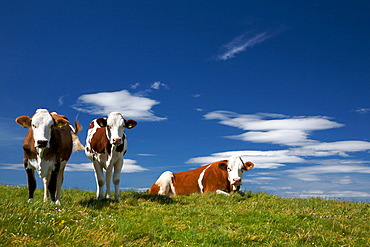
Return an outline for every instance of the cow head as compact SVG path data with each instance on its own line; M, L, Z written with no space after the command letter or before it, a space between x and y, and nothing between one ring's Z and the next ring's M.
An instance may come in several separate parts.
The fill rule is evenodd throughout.
M62 128L70 124L67 120L63 118L56 120L53 119L49 111L45 109L38 109L32 118L25 116L21 116L16 119L16 122L25 128L31 127L34 141L35 148L40 148L42 149L50 147L50 143L51 135L52 128Z
M224 170L227 170L228 174L228 178L230 182L230 185L233 185L234 190L236 190L236 187L242 185L242 180L243 172L251 170L254 166L253 162L248 162L244 163L240 156L236 155L232 155L229 159L227 163L221 163L220 162L219 167Z
M100 127L106 127L106 134L109 141L112 145L116 145L117 146L123 144L124 138L124 130L125 128L130 129L136 126L137 122L134 120L125 120L120 112L111 112L108 116L108 118L99 118L96 120Z

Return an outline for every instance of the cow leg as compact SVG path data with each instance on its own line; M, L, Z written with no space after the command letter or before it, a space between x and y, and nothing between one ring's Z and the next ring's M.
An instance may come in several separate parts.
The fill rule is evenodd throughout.
M230 194L224 191L220 190L216 190L217 195L218 194L222 194L227 195L229 196Z
M123 165L123 159L119 159L116 163L114 167L113 182L115 190L115 192L114 196L115 200L119 200L120 196L120 191L119 187L120 183L120 178L121 172Z
M51 173L50 179L48 185L48 189L50 193L51 201L55 202L55 196L57 188L57 183L58 175L60 167L60 163L58 162L57 162L54 169Z
M97 188L97 199L100 200L104 199L104 194L103 187L105 182L104 179L104 175L102 166L96 161L93 161L94 171L96 180Z
M108 165L106 172L106 198L110 198L110 189L112 174L113 167L112 165Z
M34 196L34 192L36 188L36 181L34 171L35 170L26 168L25 170L26 172L28 184L28 189L29 197L28 202L31 202L33 200Z
M61 204L60 199L61 201L61 190L64 179L64 173L66 162L62 162L57 176L56 187L56 189L55 204L59 205Z
M51 173L48 173L46 177L43 178L44 188L44 202L47 202L49 199L49 188L48 188L50 181L51 177Z

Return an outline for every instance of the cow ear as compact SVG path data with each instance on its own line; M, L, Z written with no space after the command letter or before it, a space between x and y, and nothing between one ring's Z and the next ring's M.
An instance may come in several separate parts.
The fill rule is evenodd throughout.
M228 171L227 170L227 163L223 162L220 162L218 165L218 167L222 170Z
M134 120L130 119L131 120L125 120L125 125L127 129L129 129L134 128L137 124L138 123Z
M251 162L246 162L245 164L244 162L244 166L243 170L247 171L251 170L254 166L255 165Z
M31 126L31 121L32 119L27 116L21 116L17 118L16 117L16 122L24 128L27 128Z
M96 119L96 121L100 127L106 127L107 125L107 119L105 118L100 118Z
M60 119L55 120L55 125L54 125L55 127L60 129L68 125L69 125L69 121L67 121L67 120L63 118L58 118Z

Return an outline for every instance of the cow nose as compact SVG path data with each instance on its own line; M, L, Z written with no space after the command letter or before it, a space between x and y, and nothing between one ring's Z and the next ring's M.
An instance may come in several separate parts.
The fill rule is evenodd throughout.
M37 143L37 147L39 148L43 148L47 147L48 141L46 140L38 140Z
M234 178L233 180L233 184L241 184L241 178Z
M119 145L122 144L122 139L120 138L114 138L113 141L114 146L115 145Z

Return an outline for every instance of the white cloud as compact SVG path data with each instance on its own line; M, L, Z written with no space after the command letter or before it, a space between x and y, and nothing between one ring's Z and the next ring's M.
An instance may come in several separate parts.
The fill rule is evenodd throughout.
M145 171L149 169L147 169L136 164L138 162L137 161L130 159L124 159L124 164L122 170L123 173L132 173ZM92 163L83 163L77 164L67 163L66 170L67 171L74 171L72 172L79 171L93 171L93 167Z
M150 89L151 88L152 89L159 90L161 86L162 87L166 89L169 89L169 87L165 84L159 81L155 82L151 85Z
M228 138L254 142L257 143L268 143L285 145L292 146L302 145L304 144L313 143L316 141L308 140L308 134L303 131L299 130L272 130L270 131L262 132L256 131L252 131L239 135L232 136L228 136Z
M368 166L353 165L351 164L345 165L339 164L337 165L319 165L315 166L301 167L285 171L289 176L303 181L321 181L326 179L324 175L331 174L339 174L343 173L346 174L353 173L370 174L370 170Z
M322 130L341 127L345 125L329 120L327 116L296 116L292 117L280 114L258 113L260 114L239 114L227 111L215 111L204 115L205 119L210 120L220 120L220 124L238 128L249 132L238 135L230 136L227 137L229 138L260 143L268 143L292 146L299 146L313 144L318 142L308 138L311 132L317 130Z
M138 154L138 156L148 157L157 156L156 154Z
M217 60L227 60L233 58L237 54L243 52L248 48L250 48L272 37L271 35L266 32L262 32L252 37L246 35L242 35L236 38L229 43L221 47L223 51L222 54L217 57Z
M297 192L285 192L285 194L291 197L307 198L314 197L318 197L327 199L331 198L335 199L346 198L358 198L365 197L369 198L370 197L370 193L359 191L352 191L348 190L344 191L340 190L336 191L334 190L330 191L316 190L303 190L305 191Z
M366 114L370 112L370 108L358 108L354 111L360 114Z
M140 85L140 83L137 83L133 84L130 86L132 90L133 89L137 89Z
M129 173L142 172L147 170L149 170L136 164L137 162L134 160L128 159L124 159L124 165L122 169L123 174L124 173ZM77 164L71 163L67 163L65 171L71 172L92 171L93 171L93 167L92 163L83 163ZM0 166L0 169L23 170L24 170L24 165L22 164L6 164Z
M113 92L103 92L92 94L86 94L79 97L77 103L72 107L76 110L94 115L107 115L111 112L116 111L120 112L126 117L138 119L145 121L160 121L166 119L154 115L151 109L160 102L146 97L140 96L135 96L131 94L126 89L121 91Z
M247 151L234 151L218 153L212 154L211 156L199 157L189 159L186 163L205 164L211 163L220 160L228 159L231 155L236 154L240 155L244 162L251 161L255 164L254 168L267 169L275 169L280 167L285 166L285 163L303 163L304 161L303 159L297 156L289 155L289 150L265 151L251 151L245 150Z

